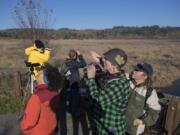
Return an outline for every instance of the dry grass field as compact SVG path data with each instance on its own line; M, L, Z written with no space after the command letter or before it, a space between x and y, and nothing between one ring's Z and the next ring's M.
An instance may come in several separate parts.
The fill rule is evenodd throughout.
M52 54L50 62L54 64L59 64L64 59L65 59L68 53L69 49L78 49L85 57L88 62L89 60L89 50L93 50L101 54L105 51L111 48L120 48L126 51L128 55L128 62L124 69L129 73L132 69L132 65L138 62L147 62L152 64L154 68L154 74L153 78L154 82L154 86L159 87L165 87L170 85L176 80L180 79L180 41L158 40L144 40L127 39L125 40L51 40L48 47L52 48ZM23 61L27 58L24 53L24 48L25 48L31 45L31 43L25 43L21 40L9 39L0 39L0 68L24 68L25 66Z

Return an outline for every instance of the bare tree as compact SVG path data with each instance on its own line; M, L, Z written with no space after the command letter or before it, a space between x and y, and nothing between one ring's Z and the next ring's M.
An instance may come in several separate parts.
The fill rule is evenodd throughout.
M19 1L15 7L14 12L14 20L17 25L20 29L20 32L21 38L25 39L29 39L33 41L36 39L41 39L46 42L48 43L51 37L50 36L51 29L53 24L54 24L55 19L52 18L53 11L49 9L45 8L42 8L42 7L39 0L19 0Z

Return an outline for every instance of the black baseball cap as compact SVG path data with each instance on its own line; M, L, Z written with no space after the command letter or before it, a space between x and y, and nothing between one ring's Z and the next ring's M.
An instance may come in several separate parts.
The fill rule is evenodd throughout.
M152 64L144 63L139 63L135 65L134 64L134 68L135 70L144 71L146 74L147 72L147 74L150 78L153 74L153 69L151 65Z

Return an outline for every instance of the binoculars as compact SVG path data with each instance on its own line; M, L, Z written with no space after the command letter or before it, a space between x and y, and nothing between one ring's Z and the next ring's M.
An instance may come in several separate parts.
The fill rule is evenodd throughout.
M34 71L34 67L37 67L41 65L40 63L34 63L28 62L26 59L24 62L26 65L26 67L30 67L30 71L34 72L32 71Z

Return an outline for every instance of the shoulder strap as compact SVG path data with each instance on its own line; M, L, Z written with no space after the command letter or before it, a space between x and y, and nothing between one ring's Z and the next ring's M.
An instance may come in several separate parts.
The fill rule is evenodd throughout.
M146 118L148 115L148 107L146 102L149 97L150 97L153 90L153 88L151 86L149 89L148 87L145 97L144 107L145 113L143 115L139 117L139 119L143 119L142 120Z
M145 97L144 108L146 112L147 110L147 103L146 103L148 98L150 97L153 90L152 86L151 88L150 86L147 90Z

